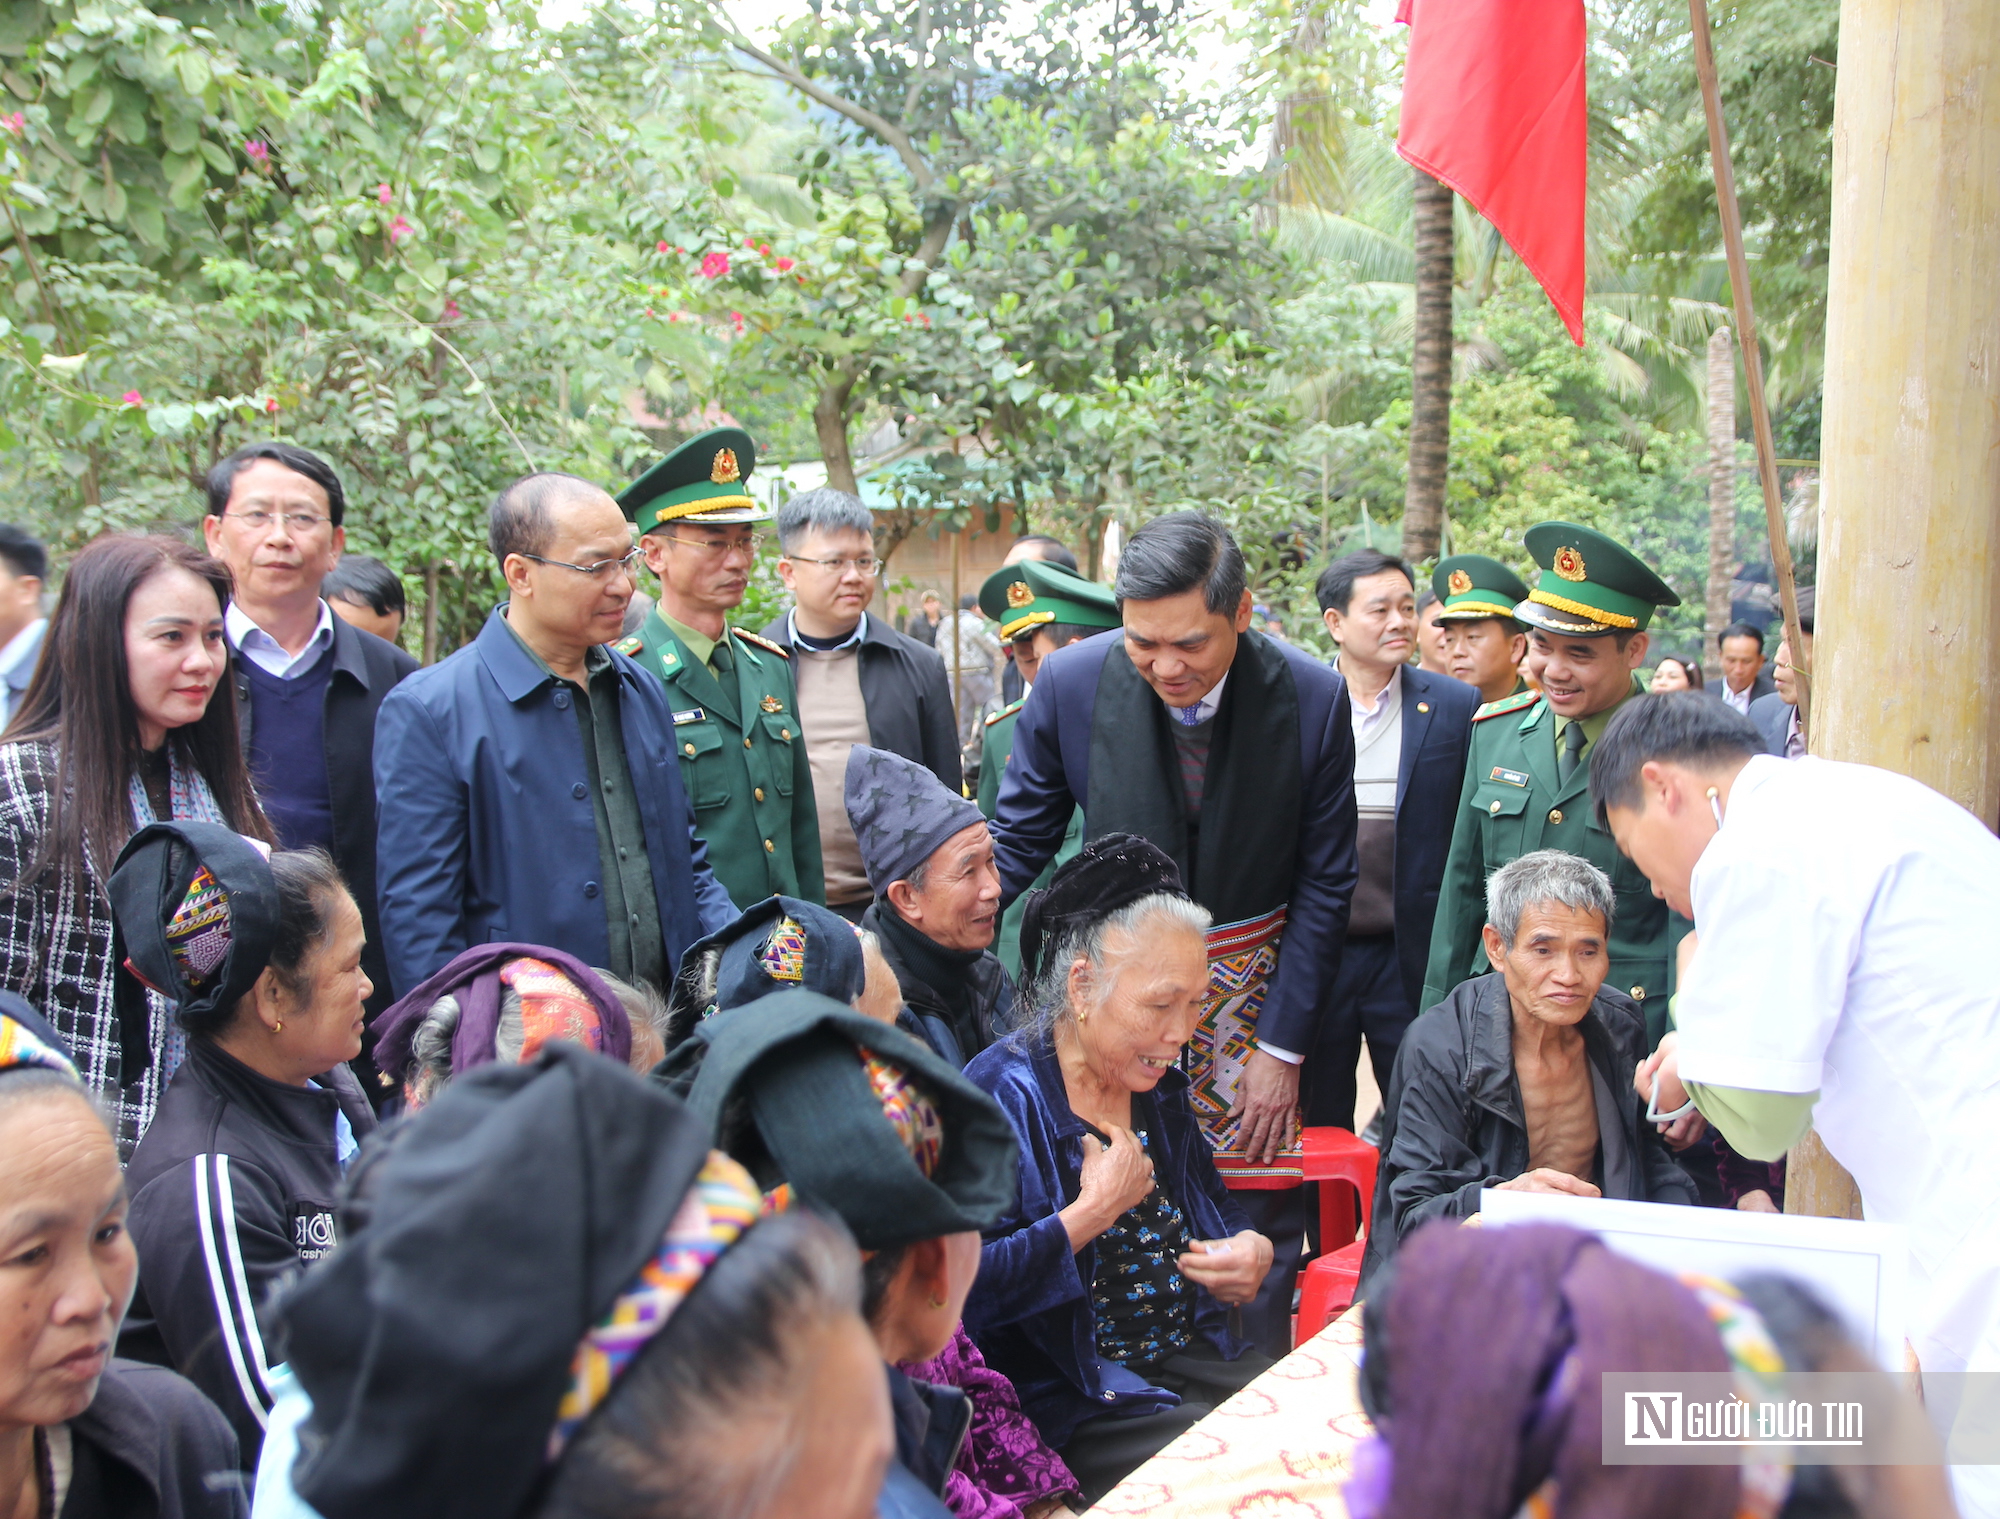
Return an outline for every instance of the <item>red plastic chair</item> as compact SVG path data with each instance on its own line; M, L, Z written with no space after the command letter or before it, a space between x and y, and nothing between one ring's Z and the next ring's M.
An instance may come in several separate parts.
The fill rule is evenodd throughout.
M1319 1332L1328 1320L1352 1304L1364 1246L1361 1242L1370 1219L1379 1161L1378 1149L1344 1128L1322 1127L1304 1129L1296 1164L1288 1154L1271 1167L1254 1166L1242 1157L1219 1152L1214 1159L1226 1185L1233 1190L1282 1190L1312 1182L1319 1183L1321 1256L1308 1266L1300 1277L1301 1299L1295 1324L1294 1345Z

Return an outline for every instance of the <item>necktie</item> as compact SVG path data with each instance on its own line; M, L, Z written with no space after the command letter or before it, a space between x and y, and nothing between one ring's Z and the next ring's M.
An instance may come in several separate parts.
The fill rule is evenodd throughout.
M1559 759L1559 779L1564 785L1568 783L1580 762L1587 740L1581 721L1571 721L1565 729L1563 751Z
M719 678L725 677L733 671L733 653L726 642L717 642L712 649L709 661L712 672Z
M1201 703L1197 703L1183 708L1174 709L1179 720L1183 725L1191 727L1199 725L1201 718Z

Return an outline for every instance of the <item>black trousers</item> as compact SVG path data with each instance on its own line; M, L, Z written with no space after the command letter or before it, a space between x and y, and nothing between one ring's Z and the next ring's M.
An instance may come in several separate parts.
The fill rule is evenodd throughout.
M1177 1354L1154 1366L1132 1368L1150 1382L1181 1395L1180 1405L1157 1413L1127 1417L1107 1413L1083 1422L1059 1452L1079 1482L1086 1506L1095 1503L1133 1471L1208 1414L1219 1403L1269 1369L1273 1361L1253 1348L1233 1363L1220 1360L1209 1346Z
M1348 938L1330 995L1329 1008L1305 1063L1302 1079L1306 1089L1304 1120L1307 1126L1353 1129L1357 1096L1356 1076L1364 1035L1378 1089L1386 1094L1395 1056L1417 1010L1407 1001L1394 934Z
M1239 1333L1271 1359L1283 1357L1291 1348L1293 1297L1305 1245L1309 1198L1317 1189L1296 1186L1282 1191L1238 1190L1230 1195L1249 1217L1252 1228L1273 1242L1273 1263L1257 1298L1236 1311Z

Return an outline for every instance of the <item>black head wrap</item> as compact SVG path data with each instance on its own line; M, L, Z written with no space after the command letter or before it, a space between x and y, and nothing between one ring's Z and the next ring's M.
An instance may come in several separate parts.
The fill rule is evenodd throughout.
M197 822L161 822L138 830L120 851L107 887L114 919L115 1000L129 1081L150 1062L149 1020L144 991L148 987L177 1005L182 1024L192 1030L214 1025L248 993L269 962L280 918L277 890L267 857L255 844L224 825Z
M773 896L744 910L733 922L693 944L683 956L681 972L670 994L668 1049L676 1048L699 1021L711 1015L795 986L819 993L847 1005L865 989L866 967L856 926L823 906L785 896ZM702 965L711 955L716 957L713 995L696 995Z
M313 1405L292 1474L299 1495L327 1519L505 1519L522 1511L545 1477L547 1452L580 1343L661 1245L663 1234L697 1181L710 1147L707 1129L680 1103L608 1058L556 1041L527 1066L484 1064L460 1077L357 1161L367 1206L343 1211L343 1226L366 1222L266 1310Z
M1058 867L1048 886L1029 892L1024 898L1019 944L1024 982L1032 983L1043 971L1042 957L1066 934L1102 921L1145 897L1163 894L1185 899L1189 897L1174 859L1144 838L1128 833L1112 833L1090 841L1073 859Z
M718 1145L747 1168L766 1191L788 1183L800 1201L841 1217L863 1250L878 1250L995 1225L1014 1204L1018 1183L1018 1150L1013 1128L995 1100L917 1039L821 995L793 988L711 1017L655 1071L655 1079L683 1094L698 1119L715 1125Z

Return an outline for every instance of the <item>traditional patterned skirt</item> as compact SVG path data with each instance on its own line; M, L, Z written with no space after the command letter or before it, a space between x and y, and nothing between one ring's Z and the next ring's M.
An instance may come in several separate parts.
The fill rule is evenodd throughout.
M1216 1163L1232 1184L1297 1185L1302 1176L1298 1150L1282 1151L1273 1164L1251 1163L1232 1150L1234 1125L1227 1115L1235 1100L1244 1065L1253 1048L1257 1021L1277 959L1288 913L1282 905L1259 918L1211 927L1207 935L1209 985L1202 1018L1182 1057L1190 1082L1190 1098L1196 1119L1216 1153Z

